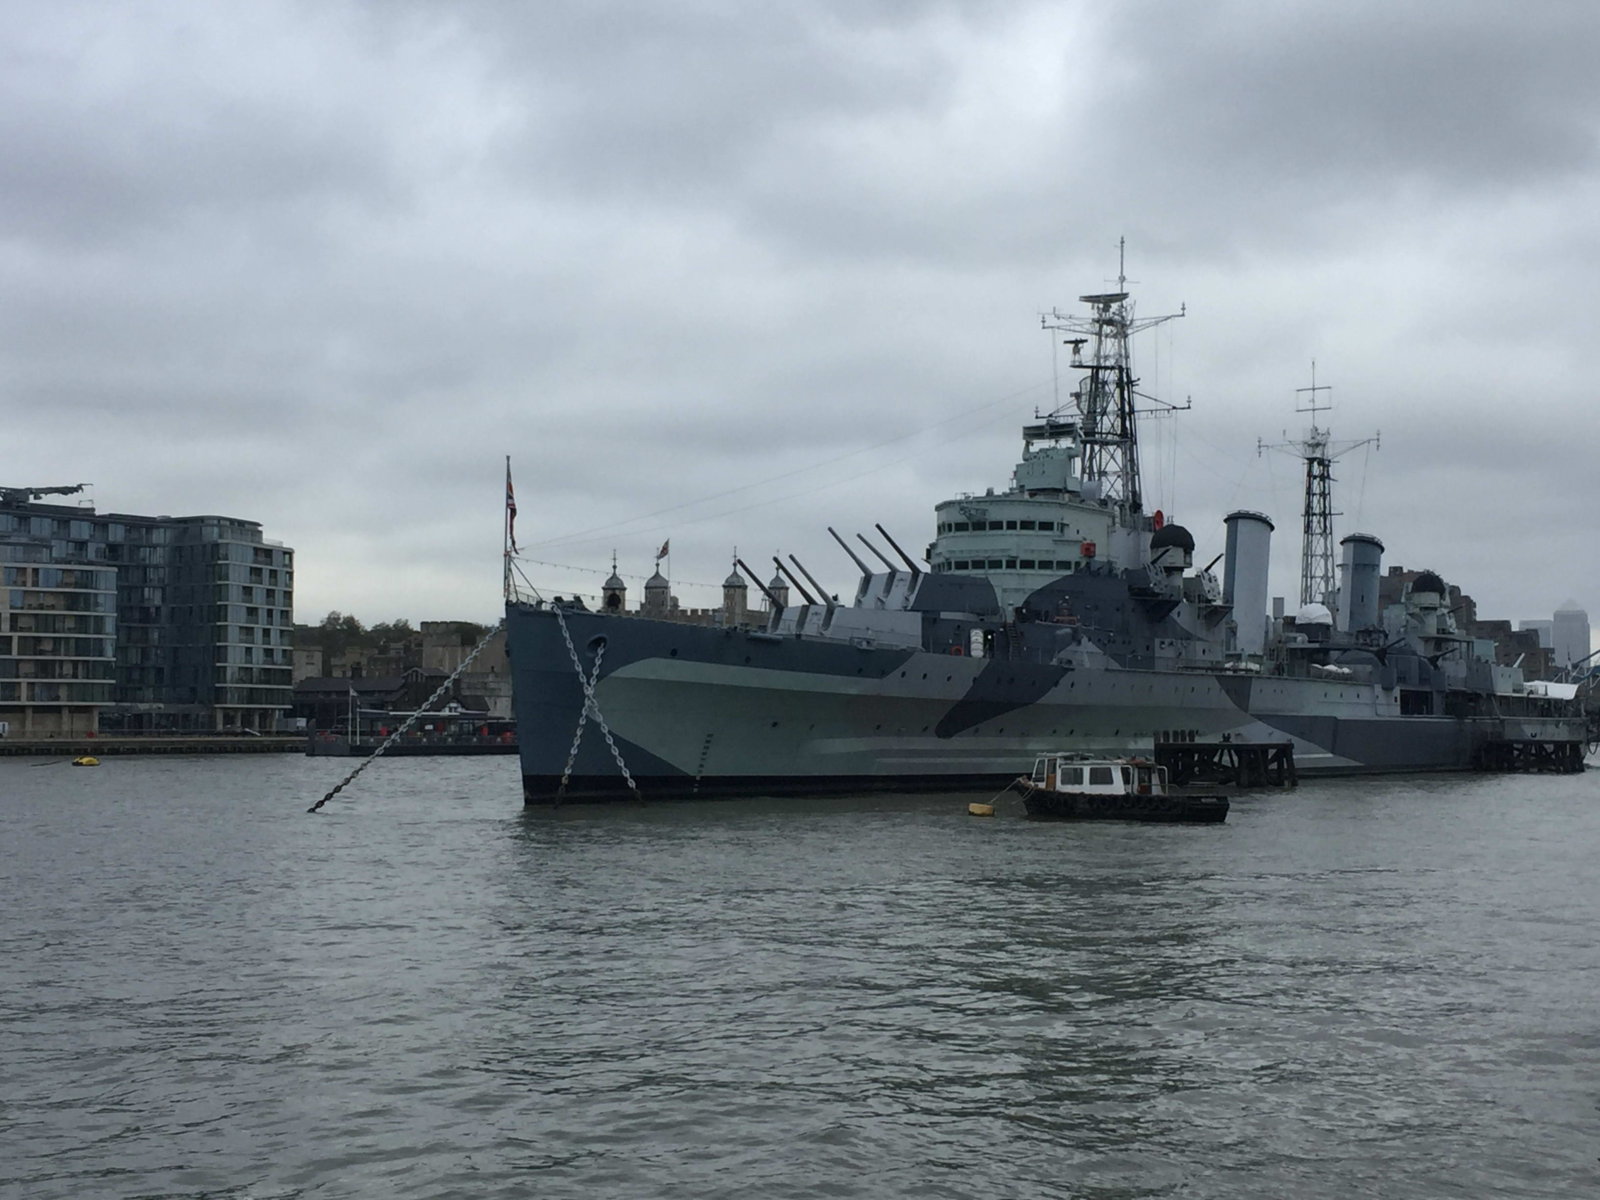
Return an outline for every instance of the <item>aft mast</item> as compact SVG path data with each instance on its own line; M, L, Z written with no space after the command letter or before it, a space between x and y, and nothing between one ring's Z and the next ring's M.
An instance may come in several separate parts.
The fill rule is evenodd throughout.
M1366 444L1379 445L1379 436L1333 445L1330 430L1318 426L1316 414L1331 411L1331 401L1323 402L1331 387L1316 384L1315 360L1312 360L1310 386L1296 389L1297 395L1306 397L1306 404L1295 411L1311 413L1311 429L1301 441L1270 447L1258 440L1258 453L1267 448L1293 449L1305 463L1300 604L1330 604L1335 590L1333 558L1333 516L1340 515L1333 511L1331 502L1332 464L1340 456Z
M1143 512L1142 486L1138 457L1137 404L1140 399L1157 403L1164 411L1176 408L1137 391L1138 379L1132 372L1129 342L1132 335L1185 315L1185 311L1147 318L1136 318L1126 287L1125 239L1119 240L1119 271L1117 291L1079 296L1092 310L1087 318L1053 310L1043 318L1042 327L1075 335L1064 339L1073 351L1073 368L1085 371L1072 397L1079 414L1078 430L1082 453L1082 472L1088 498L1104 500L1126 519ZM1087 362L1084 358L1085 346L1090 347Z

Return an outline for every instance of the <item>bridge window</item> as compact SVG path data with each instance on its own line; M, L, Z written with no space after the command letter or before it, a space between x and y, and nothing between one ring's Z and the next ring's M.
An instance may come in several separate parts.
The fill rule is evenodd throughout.
M1021 530L1032 530L1036 528L1037 522L1030 520L1023 520L1019 522Z
M1030 570L1035 569L1036 565L1034 560L1019 560L1019 569Z
M1037 523L1039 531L1053 532L1055 529L1055 522L1051 521L1041 521Z
M950 532L965 532L969 531L970 527L969 523L965 522L955 522L950 527Z

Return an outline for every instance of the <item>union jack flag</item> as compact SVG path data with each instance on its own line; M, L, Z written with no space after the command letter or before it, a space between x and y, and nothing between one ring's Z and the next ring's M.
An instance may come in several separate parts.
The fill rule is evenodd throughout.
M515 540L514 526L517 513L517 508L508 458L506 477L506 494L507 530L508 539L512 554L519 552Z

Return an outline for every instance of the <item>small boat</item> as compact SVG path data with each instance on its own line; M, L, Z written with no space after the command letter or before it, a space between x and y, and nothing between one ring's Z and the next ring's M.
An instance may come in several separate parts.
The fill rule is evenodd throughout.
M1038 756L1031 775L1016 780L1029 816L1045 818L1208 823L1224 822L1230 808L1227 796L1171 792L1166 768L1146 759L1133 757L1100 757L1064 752Z

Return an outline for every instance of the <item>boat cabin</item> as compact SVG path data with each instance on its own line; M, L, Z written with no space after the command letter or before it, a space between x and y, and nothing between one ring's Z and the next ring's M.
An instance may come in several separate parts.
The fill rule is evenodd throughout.
M1094 758L1074 753L1057 753L1037 757L1029 782L1035 787L1049 791L1094 795L1167 795L1167 769L1143 758Z

